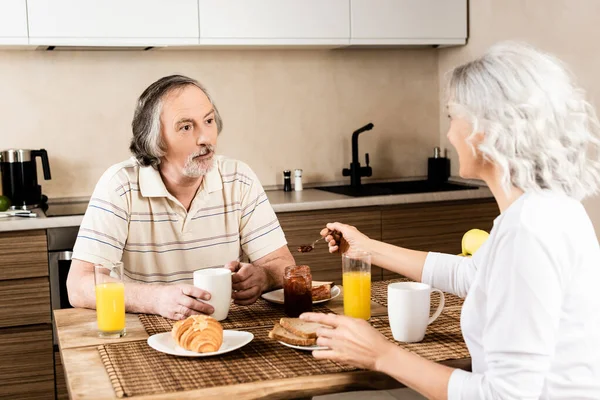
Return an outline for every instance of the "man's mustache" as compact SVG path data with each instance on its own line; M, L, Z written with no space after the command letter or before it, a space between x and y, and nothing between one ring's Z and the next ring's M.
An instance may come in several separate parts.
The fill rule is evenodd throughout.
M205 145L201 145L201 149L197 152L193 153L189 156L189 159L193 159L197 157L202 156L209 154L214 153L215 149L216 148L212 145L209 144Z

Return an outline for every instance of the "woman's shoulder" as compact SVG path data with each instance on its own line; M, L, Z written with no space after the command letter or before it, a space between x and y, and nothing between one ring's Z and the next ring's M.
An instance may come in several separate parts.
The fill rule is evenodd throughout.
M564 243L576 244L584 240L597 240L592 223L584 207L581 202L564 194L548 191L526 192L522 198L516 201L505 213L501 222L500 230L511 236L520 234L525 234L539 241L547 243Z

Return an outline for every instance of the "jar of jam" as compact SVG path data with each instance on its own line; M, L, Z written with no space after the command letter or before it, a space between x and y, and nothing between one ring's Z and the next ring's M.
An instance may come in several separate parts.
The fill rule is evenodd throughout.
M290 317L297 317L303 313L312 311L312 278L309 266L303 265L299 266L289 266L285 268L283 284L284 296L284 312Z

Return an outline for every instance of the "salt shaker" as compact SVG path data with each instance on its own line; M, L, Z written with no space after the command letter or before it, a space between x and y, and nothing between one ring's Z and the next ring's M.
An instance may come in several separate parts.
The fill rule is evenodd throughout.
M296 169L295 172L294 191L301 191L303 190L302 177L302 169Z
M287 170L283 170L284 180L283 192L288 192L292 191L291 180L291 171Z

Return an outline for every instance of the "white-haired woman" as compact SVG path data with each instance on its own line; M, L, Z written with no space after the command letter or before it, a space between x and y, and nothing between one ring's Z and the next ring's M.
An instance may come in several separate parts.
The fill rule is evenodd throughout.
M600 125L595 113L558 59L523 44L501 43L492 47L480 58L456 68L450 74L447 103L450 121L448 138L458 152L461 177L482 179L490 188L501 211L487 241L472 258L407 250L372 240L352 227L337 223L328 224L326 228L342 233L341 241L327 235L331 253L358 248L372 252L372 263L466 298L462 311L461 328L472 358L472 372L456 370L425 360L390 343L366 322L341 316L305 314L303 318L333 326L319 331L318 345L329 346L330 350L314 352L315 357L331 359L386 373L432 399L600 399L600 297L596 286L600 283L600 250L593 226L579 200L596 192L600 181Z

